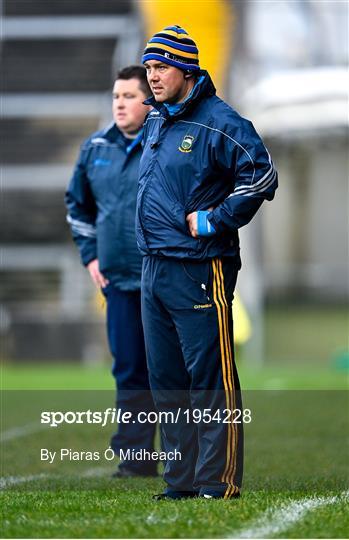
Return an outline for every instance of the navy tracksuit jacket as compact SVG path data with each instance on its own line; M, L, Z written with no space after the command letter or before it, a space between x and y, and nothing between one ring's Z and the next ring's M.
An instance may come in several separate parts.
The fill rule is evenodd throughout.
M181 460L167 461L164 478L167 484L167 491L173 495L185 491L229 498L238 495L242 481L243 457L243 424L222 421L223 412L241 408L240 388L233 354L233 326L231 304L240 263L238 229L249 222L265 199L272 200L277 184L277 175L268 151L251 124L215 95L215 89L208 74L202 71L196 85L185 102L174 106L156 103L153 98L147 101L155 107L148 115L144 128L144 148L141 160L136 221L137 243L144 257L142 279L142 314L151 387L156 405L160 411L181 411L174 422L162 424L163 441L167 451L179 450L183 456ZM211 209L208 218L217 233L211 237L192 238L185 217L193 211ZM212 416L218 409L222 420L196 423L188 421L187 409L209 409Z
M93 134L82 144L79 157L66 193L65 200L68 212L67 220L71 227L73 237L79 249L82 263L86 266L92 260L98 258L100 271L120 290L131 291L140 289L141 259L136 243L134 222L135 218L139 163L142 151L140 142L141 136L131 142L123 136L114 123L108 127Z
M145 411L153 408L153 402L150 394L141 317L140 286L142 264L135 237L135 218L139 163L141 154L141 135L133 141L125 138L116 126L112 125L91 135L82 145L78 160L66 194L66 203L68 211L67 219L71 227L73 238L78 246L83 264L87 264L98 257L100 271L109 279L109 285L103 290L107 303L107 329L109 345L114 360L112 372L117 383L117 408L132 412ZM118 431L112 438L111 445L117 455L122 450L132 449L154 451L155 424L138 423L120 424ZM138 474L155 474L157 464L153 462L129 460L122 463L119 468L126 468Z

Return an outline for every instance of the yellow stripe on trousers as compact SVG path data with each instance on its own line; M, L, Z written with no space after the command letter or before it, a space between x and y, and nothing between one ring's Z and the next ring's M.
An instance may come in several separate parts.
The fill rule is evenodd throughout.
M228 487L224 496L224 499L229 499L238 496L240 491L238 487L233 485L228 486Z
M233 357L229 329L229 324L228 317L231 316L231 308L229 308L225 293L224 280L223 270L222 265L222 261L219 259L218 264L219 273L221 280L221 285L222 293L224 304L224 311L226 327L226 331L225 334L227 343L228 353L229 370L231 378L232 389L233 405L233 410L237 409L236 408L236 400L235 385L233 369ZM236 470L237 453L238 435L238 429L237 424L233 423L234 436L234 440L235 444L233 448L233 453L232 457L233 463L232 470L228 476L227 474L227 481L234 486L233 482Z
M235 390L232 361L232 354L230 340L228 318L228 305L226 300L224 284L224 279L222 267L222 262L219 258L217 261L217 265L219 280L219 288L221 304L223 309L223 324L226 350L227 352L226 358L228 371L228 381L231 391L231 409L233 412L236 408ZM230 485L234 486L233 481L236 465L237 442L238 438L237 427L235 423L230 423L231 447L229 464L225 472L224 481L228 483L228 486L225 495L226 499L230 497Z
M213 297L217 308L219 329L223 381L226 398L227 408L231 411L235 409L235 393L233 372L232 357L229 332L228 315L229 310L225 295L224 284L224 280L221 260L215 258L212 262L214 278L213 279ZM228 428L226 462L225 470L222 476L222 482L229 484L223 498L229 498L235 495L237 488L233 484L233 479L236 468L237 440L237 429L235 423L229 423Z
M222 327L222 316L221 307L218 301L217 294L218 283L217 282L217 275L216 264L215 260L212 260L213 272L214 275L213 280L213 298L217 309L219 329L220 346L222 366L222 371L223 381L226 398L227 407L229 408L230 404L230 396L229 389L227 381L226 364L225 358L226 356L225 346ZM229 450L227 453L227 460L228 458ZM230 443L230 439L228 439L228 444Z
M227 388L226 393L227 409L232 410L233 406L232 396L233 388L231 378L231 370L229 364L229 352L227 344L227 335L226 322L224 310L224 303L222 298L221 285L221 279L219 271L219 259L215 259L213 262L214 268L214 279L216 284L218 299L218 308L220 325L219 329L221 338L223 343L222 362L224 366L223 379L224 387ZM234 440L234 433L233 424L229 422L228 425L228 438L227 443L226 466L221 480L228 483L227 475L231 466L232 448Z

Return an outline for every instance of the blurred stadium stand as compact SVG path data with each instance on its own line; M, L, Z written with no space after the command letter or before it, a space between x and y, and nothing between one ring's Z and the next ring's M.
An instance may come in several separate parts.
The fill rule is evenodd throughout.
M234 59L231 65L228 100L244 115L250 118L266 142L279 172L279 187L274 203L266 204L250 225L241 231L243 271L239 277L239 289L252 318L252 324L258 339L254 341L255 350L263 349L262 357L277 360L303 357L292 345L293 336L304 334L313 335L317 331L320 336L311 347L314 362L322 356L328 361L336 349L348 350L348 318L345 314L349 297L348 206L348 87L348 2L313 2L305 0L301 2L233 2L238 22L234 42ZM344 332L333 333L330 347L326 346L333 318L331 308L342 316ZM283 343L276 345L278 340L274 330L267 332L268 315L285 327ZM320 314L328 323L316 328L314 313ZM298 314L298 323L291 325L288 314L294 312Z
M99 318L96 310L85 308L93 294L86 274L81 267L65 221L64 194L80 144L85 137L110 118L110 93L115 71L121 66L133 62L137 56L141 37L138 18L130 1L116 0L5 0L2 4L2 76L1 81L2 117L1 137L2 147L1 272L1 351L4 358L41 360L87 359L102 356Z
M303 298L311 301L340 302L348 300L348 232L347 211L348 189L348 26L348 4L337 2L304 2L254 3L236 3L239 22L235 43L235 58L230 77L230 101L236 104L242 113L253 120L254 125L266 141L279 171L280 184L275 203L265 206L252 227L242 230L243 243L250 251L258 236L264 248L252 265L246 265L240 279L246 278L250 269L263 265L263 286L269 300Z

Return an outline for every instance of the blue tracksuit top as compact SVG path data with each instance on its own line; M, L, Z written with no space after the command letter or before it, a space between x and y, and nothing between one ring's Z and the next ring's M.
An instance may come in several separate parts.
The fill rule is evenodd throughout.
M137 200L136 229L137 242L142 254L178 258L203 260L209 258L239 255L238 229L249 222L265 199L272 200L277 186L277 173L267 150L250 121L244 118L217 96L212 82L207 72L201 71L200 76L190 95L183 103L172 106L156 102L152 97L145 102L155 107L147 116L144 126L144 147L140 165L140 176ZM212 237L192 238L186 222L186 215L196 210L207 210L214 207L208 218L218 234Z
M67 220L71 227L73 238L78 246L83 264L87 265L91 260L98 258L100 271L120 290L129 291L140 289L141 264L142 259L137 247L135 235L135 218L139 162L142 150L141 143L141 134L134 140L126 139L114 124L106 128L93 134L82 144L79 157L65 197L68 213Z

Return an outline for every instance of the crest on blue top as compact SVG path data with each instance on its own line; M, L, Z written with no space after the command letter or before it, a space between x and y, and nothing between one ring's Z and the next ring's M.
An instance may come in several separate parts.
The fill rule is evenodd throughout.
M194 137L189 135L186 135L183 139L178 149L182 152L187 153L192 151L192 147L194 139Z

